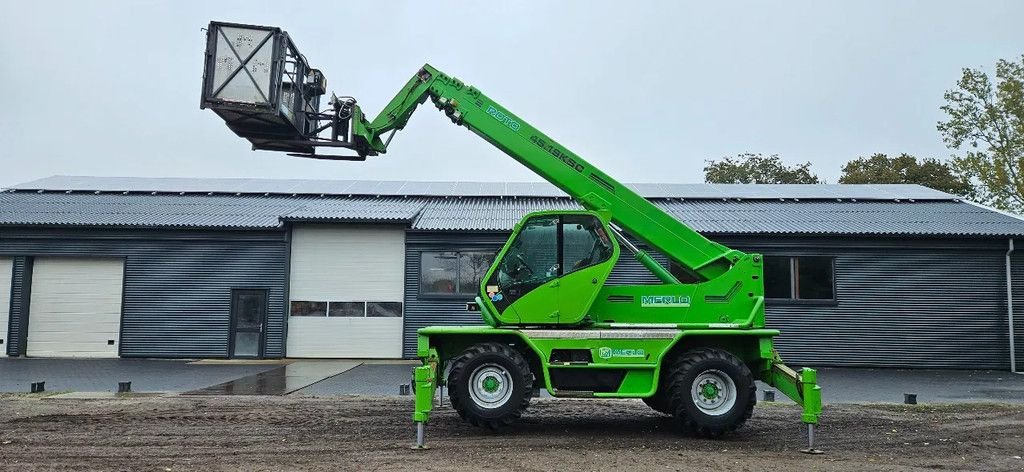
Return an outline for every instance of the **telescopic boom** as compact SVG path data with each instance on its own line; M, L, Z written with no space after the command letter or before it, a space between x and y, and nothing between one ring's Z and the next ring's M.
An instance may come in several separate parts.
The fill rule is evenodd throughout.
M456 124L466 127L565 192L589 210L607 213L615 224L676 262L700 280L711 280L727 271L743 254L706 238L532 126L475 88L447 75L428 64L415 74L375 119L367 121L358 106L353 103L351 130L354 147L362 156L385 153L393 133L404 128L416 108L428 98ZM637 258L665 283L680 283L675 277L643 252L637 252Z

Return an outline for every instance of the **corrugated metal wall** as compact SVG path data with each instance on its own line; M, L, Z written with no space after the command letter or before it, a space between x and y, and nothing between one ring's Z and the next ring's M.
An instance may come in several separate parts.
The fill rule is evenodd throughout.
M1013 284L1014 324L1015 336L1016 368L1018 372L1024 372L1024 239L1014 240L1015 246L1015 250L1011 257L1011 277ZM1005 352L1009 353L1009 345L1008 342L1004 344ZM1005 325L1008 325L1008 317L1004 314Z
M784 238L756 238L716 237L722 243L742 250L772 255L826 255L835 257L837 303L813 305L770 302L767 309L768 325L784 331L776 344L788 362L798 365L829 366L865 366L1008 369L1009 365L1005 286L1005 240L983 239ZM136 357L222 357L226 355L231 287L270 288L270 299L265 352L267 357L283 356L288 248L285 231L259 232L4 229L0 231L0 255L15 256L8 353L15 356L22 347L26 281L30 279L31 256L89 255L126 257L122 355ZM408 232L405 268L405 319L403 355L414 356L416 329L429 325L480 324L479 314L465 311L465 299L419 297L419 251L471 249L497 250L508 236L504 233L434 233ZM1024 371L1024 240L1013 259L1018 365ZM654 281L626 252L613 273L613 283L624 283L635 276Z
M813 366L874 366L922 368L1009 369L1005 284L1005 240L967 239L963 240L858 238L746 238L714 237L718 241L741 250L772 255L822 255L835 257L837 302L826 304L799 304L771 301L767 307L768 325L783 331L776 344L789 364ZM419 251L483 248L497 250L508 234L409 233L406 240L406 323L403 354L409 358L415 354L415 329L429 325L480 324L479 314L465 311L465 299L421 299L418 295ZM1014 268L1018 332L1018 364L1024 366L1024 248ZM614 283L625 283L632 277L642 277L641 282L653 282L653 278L624 251L613 278Z
M13 264L9 322L8 329L7 356L17 356L22 351L26 333L23 329L26 312L26 304L28 299L26 291L27 287L26 280L31 280L31 259L23 257L14 257Z
M454 298L431 296L419 297L420 279L420 252L427 251L478 250L497 252L509 235L505 233L449 233L431 232L427 233L410 231L406 233L405 284L405 307L403 337L403 356L407 358L415 357L416 343L416 330L422 327L433 325L483 325L479 313L467 311L465 305L472 297Z
M775 345L786 360L793 365L989 369L1008 369L1004 252L1006 241L993 240L879 239L851 237L843 240L823 238L772 238L759 241L750 239L718 238L720 242L738 249L770 255L822 255L835 257L836 303L832 305L809 305L770 301L766 308L767 326L783 330Z
M120 355L126 357L227 357L231 288L269 288L269 305L265 336L265 356L273 358L284 355L285 297L288 250L287 233L283 231L218 231L86 230L0 229L0 254L20 256L102 256L125 257L125 281ZM24 257L17 257L15 271L24 270ZM12 297L20 297L19 288L26 287L24 283L16 284ZM11 345L8 350L17 350L21 345Z

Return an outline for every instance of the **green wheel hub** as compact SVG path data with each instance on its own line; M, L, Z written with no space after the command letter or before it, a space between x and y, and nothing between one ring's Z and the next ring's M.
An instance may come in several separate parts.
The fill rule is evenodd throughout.
M707 399L713 399L717 397L719 393L719 388L714 384L709 382L702 385L702 395Z
M501 383L497 378L493 377L487 377L483 383L483 387L485 391L492 393L498 390L501 384Z

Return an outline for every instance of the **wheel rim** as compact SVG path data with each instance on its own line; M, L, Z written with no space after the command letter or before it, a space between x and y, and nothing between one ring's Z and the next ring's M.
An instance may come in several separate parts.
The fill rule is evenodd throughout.
M736 387L732 379L726 374L718 370L706 370L697 376L692 383L691 396L694 403L703 413L714 416L722 415L730 411L736 402Z
M512 394L513 384L511 375L507 369L497 364L485 364L476 368L470 376L469 389L470 396L475 404L483 408L491 409L500 407L508 401Z

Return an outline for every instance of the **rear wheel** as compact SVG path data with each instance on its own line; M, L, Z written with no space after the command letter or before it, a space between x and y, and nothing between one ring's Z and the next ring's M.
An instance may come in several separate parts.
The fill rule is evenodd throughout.
M453 360L447 381L449 398L454 408L464 420L476 426L492 430L496 430L515 422L528 406L533 393L533 375L525 358L517 351L507 345L499 343L482 343L470 347Z
M718 349L704 348L683 354L673 365L668 379L670 403L677 422L683 429L700 436L715 437L739 429L751 416L756 400L756 386L751 372L742 361L730 353Z

